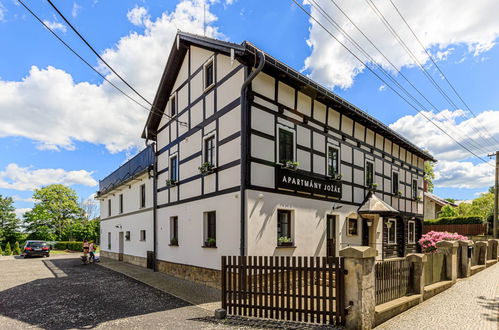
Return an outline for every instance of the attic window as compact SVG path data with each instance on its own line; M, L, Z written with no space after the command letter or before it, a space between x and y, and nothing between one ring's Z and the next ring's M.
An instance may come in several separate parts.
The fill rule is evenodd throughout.
M177 112L177 106L176 97L174 93L170 98L170 116L175 116Z
M211 59L207 61L204 65L203 69L204 75L204 88L205 90L213 86L214 84L214 60L212 57Z

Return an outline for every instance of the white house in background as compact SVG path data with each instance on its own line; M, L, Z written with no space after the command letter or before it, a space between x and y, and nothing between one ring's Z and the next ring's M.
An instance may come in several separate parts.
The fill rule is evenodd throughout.
M441 211L444 206L449 205L453 207L457 207L457 204L448 201L430 192L426 191L424 193L424 220L430 219L434 219L438 218Z
M147 251L153 251L153 181L154 149L149 146L108 176L99 182L99 190L96 197L100 202L100 215L101 223L100 228L101 256L117 259L143 266L147 266ZM151 252L148 260L153 261ZM149 267L152 267L150 262Z

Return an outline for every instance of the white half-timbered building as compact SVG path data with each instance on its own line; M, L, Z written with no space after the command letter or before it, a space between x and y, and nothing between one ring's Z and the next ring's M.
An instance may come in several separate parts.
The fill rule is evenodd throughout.
M379 258L398 257L418 250L416 243L422 232L423 208L423 176L424 162L433 158L374 118L323 87L247 42L236 44L179 32L168 59L153 105L155 112L149 115L142 137L156 146L156 202L154 206L156 240L153 247L157 269L171 274L212 284L218 284L221 255L258 255L337 256L340 249L349 245L368 245L377 248Z

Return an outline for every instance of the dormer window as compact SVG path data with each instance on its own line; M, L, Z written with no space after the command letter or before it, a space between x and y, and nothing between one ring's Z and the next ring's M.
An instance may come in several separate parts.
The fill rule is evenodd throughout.
M204 65L203 68L204 84L204 88L205 90L211 88L214 84L215 83L214 78L214 71L215 73L214 66L214 61L213 57L207 61Z

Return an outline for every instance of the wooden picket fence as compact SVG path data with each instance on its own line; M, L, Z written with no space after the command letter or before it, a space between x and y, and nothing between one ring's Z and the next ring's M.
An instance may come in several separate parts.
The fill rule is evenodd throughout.
M376 262L375 267L375 295L376 305L382 304L392 300L397 299L410 294L412 291L412 284L410 280L412 271L411 267L411 263L404 259L395 259L393 260L388 260Z
M222 306L229 315L234 315L314 323L343 325L345 321L344 290L344 271L343 260L339 258L287 256L222 256Z

